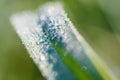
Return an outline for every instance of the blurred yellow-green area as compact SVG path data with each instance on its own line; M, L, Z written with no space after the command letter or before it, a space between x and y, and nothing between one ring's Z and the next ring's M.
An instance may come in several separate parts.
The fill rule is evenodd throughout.
M63 2L65 9L74 25L76 26L79 32L80 32L90 45L108 66L116 76L120 78L120 52L120 26L119 28L120 22L120 9L119 11L120 5L120 0L60 0ZM0 80L44 80L44 79L41 75L41 74L29 56L20 39L17 35L9 21L10 16L15 13L18 12L29 10L35 11L42 4L49 1L54 1L52 0L0 0Z

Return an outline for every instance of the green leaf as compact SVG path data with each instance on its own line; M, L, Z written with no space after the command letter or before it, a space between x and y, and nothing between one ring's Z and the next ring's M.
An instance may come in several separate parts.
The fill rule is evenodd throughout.
M34 61L42 72L43 76L47 78L49 80L111 80L115 79L114 75L112 74L106 66L96 54L83 38L77 30L80 25L76 23L80 20L81 21L79 17L76 17L80 12L76 13L76 15L75 15L71 13L72 17L73 15L76 19L73 18L73 22L77 21L75 22L78 26L75 28L74 26L67 16L65 12L59 3L49 3L44 5L40 8L39 16L35 13L30 12L30 11L19 14L13 15L11 19L13 25L14 25L17 32L21 38L26 47ZM81 6L80 5L79 3L78 5L76 1L76 7L70 7L75 9L74 10L79 9L77 8ZM96 25L91 22L89 23L90 20L88 20L87 24L92 25ZM68 6L71 5L69 4L65 5ZM91 16L92 14L88 15Z

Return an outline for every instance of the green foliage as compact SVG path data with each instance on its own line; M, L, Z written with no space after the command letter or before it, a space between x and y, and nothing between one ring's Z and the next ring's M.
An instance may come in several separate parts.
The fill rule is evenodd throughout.
M118 69L120 69L119 57L120 47L120 36L119 38L120 32L119 25L120 21L119 8L119 2L120 1L116 0L110 2L111 5L109 5L109 0L105 0L100 2L100 4L95 0L61 0L64 5L65 9L68 14L68 16L70 19L74 24L78 30L84 37L87 41L97 53L97 54L101 56L105 62L106 63L112 67L112 71L116 71L116 67ZM0 0L0 80L44 80L43 78L27 53L20 41L20 40L13 29L9 22L9 18L13 13L28 10L36 10L40 5L45 3L46 2L51 1L49 0Z

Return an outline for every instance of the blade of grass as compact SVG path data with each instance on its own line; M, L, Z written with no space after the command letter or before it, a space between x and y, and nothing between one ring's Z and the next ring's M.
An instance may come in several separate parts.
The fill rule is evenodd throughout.
M13 16L11 22L12 20L13 25L14 25L17 32L22 39L25 45L33 59L38 66L44 76L49 80L62 80L60 79L69 80L78 80L76 79L83 80L102 80L102 78L106 80L112 80L112 76L109 74L107 68L103 68L103 65L103 64L99 59L94 53L91 48L87 45L86 41L83 39L79 33L77 34L76 35L77 32L67 17L64 11L59 4L55 3L54 4L50 3L52 4L47 4L40 9L39 17L34 14L29 12L27 13L20 14ZM99 65L102 65L102 66L98 66L98 64L99 62ZM80 37L81 37L81 38L77 38ZM107 70L107 71L103 71L106 70Z

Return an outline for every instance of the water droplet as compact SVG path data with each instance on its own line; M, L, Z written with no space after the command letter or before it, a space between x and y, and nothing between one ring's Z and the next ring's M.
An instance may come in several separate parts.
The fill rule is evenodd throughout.
M87 70L87 67L85 66L82 67L83 70Z

